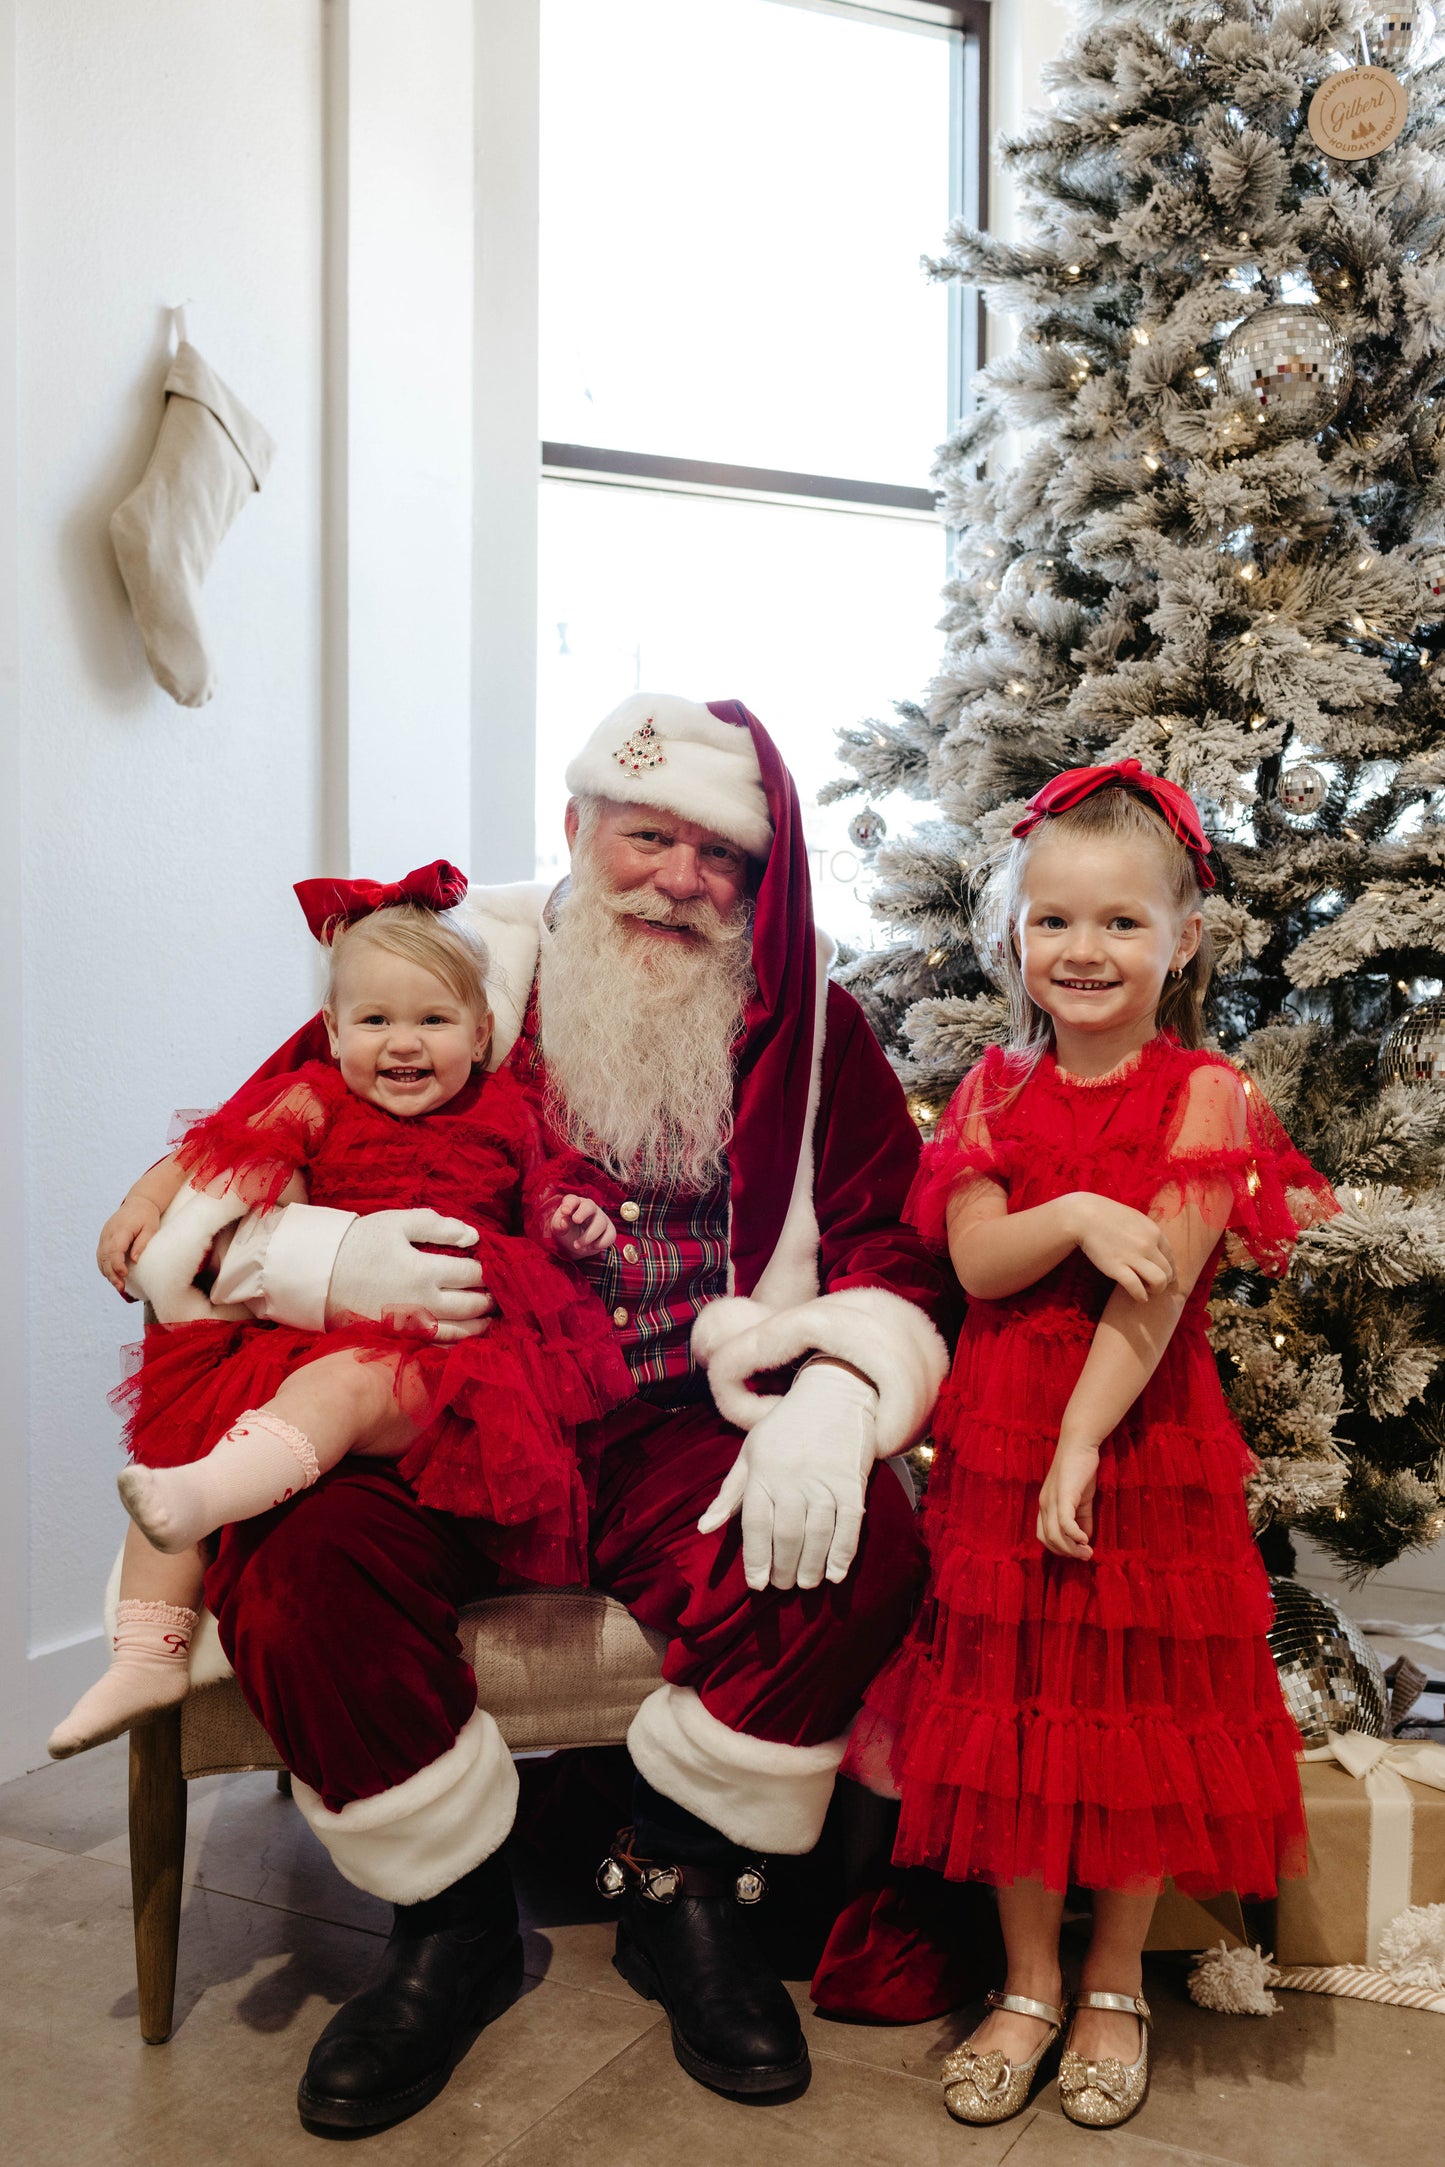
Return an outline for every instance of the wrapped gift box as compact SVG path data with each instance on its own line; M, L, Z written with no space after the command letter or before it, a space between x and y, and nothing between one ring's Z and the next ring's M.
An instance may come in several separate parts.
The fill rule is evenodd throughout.
M1407 1906L1445 1902L1445 1788L1437 1787L1445 1758L1441 1747L1340 1740L1335 1749L1374 1764L1357 1776L1337 1759L1307 1759L1300 1767L1309 1831L1309 1878L1280 1883L1274 1953L1281 1966L1374 1965L1382 1929ZM1434 1782L1413 1781L1403 1773L1412 1765L1431 1768Z

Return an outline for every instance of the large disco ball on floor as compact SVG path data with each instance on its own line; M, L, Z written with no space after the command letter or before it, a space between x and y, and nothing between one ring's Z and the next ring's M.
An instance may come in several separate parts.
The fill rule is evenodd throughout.
M1268 1637L1287 1706L1307 1748L1326 1745L1328 1730L1359 1731L1378 1738L1389 1735L1390 1698L1379 1659L1360 1630L1330 1598L1289 1578L1270 1580L1276 1615Z

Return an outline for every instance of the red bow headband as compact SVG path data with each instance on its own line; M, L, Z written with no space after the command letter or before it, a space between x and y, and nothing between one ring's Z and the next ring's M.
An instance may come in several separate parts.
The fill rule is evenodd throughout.
M383 908L409 903L435 911L450 909L464 898L469 886L465 875L447 861L439 860L406 874L399 882L383 883L365 879L349 880L318 878L295 883L295 891L314 937L327 942L337 931Z
M1137 760L1131 758L1104 766L1073 768L1054 777L1028 800L1025 816L1011 829L1014 838L1026 837L1049 816L1069 810L1099 790L1118 786L1152 802L1174 835L1194 857L1200 887L1212 890L1216 885L1216 874L1207 862L1211 847L1192 799L1178 785L1145 771Z

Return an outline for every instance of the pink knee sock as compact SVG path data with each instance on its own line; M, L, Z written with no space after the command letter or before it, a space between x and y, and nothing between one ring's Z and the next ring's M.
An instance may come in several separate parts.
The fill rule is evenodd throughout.
M188 1688L188 1651L199 1616L195 1609L158 1601L122 1599L118 1606L110 1667L99 1681L86 1692L51 1735L47 1747L52 1758L64 1758L120 1734L138 1718L181 1700Z
M120 1476L118 1486L126 1509L154 1547L168 1554L179 1553L222 1525L256 1516L317 1481L321 1470L313 1448L303 1432L268 1411L248 1410L205 1457L187 1465L162 1469L132 1466Z

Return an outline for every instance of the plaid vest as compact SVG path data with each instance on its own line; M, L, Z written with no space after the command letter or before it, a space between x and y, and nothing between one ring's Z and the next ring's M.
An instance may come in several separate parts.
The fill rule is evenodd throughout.
M594 1165L589 1190L610 1214L618 1228L618 1243L604 1258L579 1265L613 1319L624 1357L643 1397L673 1406L708 1398L705 1378L693 1363L690 1334L702 1307L728 1292L729 1183L725 1172L705 1193L682 1191L674 1180L647 1187L618 1184L608 1171ZM540 1044L537 988L534 980L522 1028L507 1063L544 1098L547 1079Z

